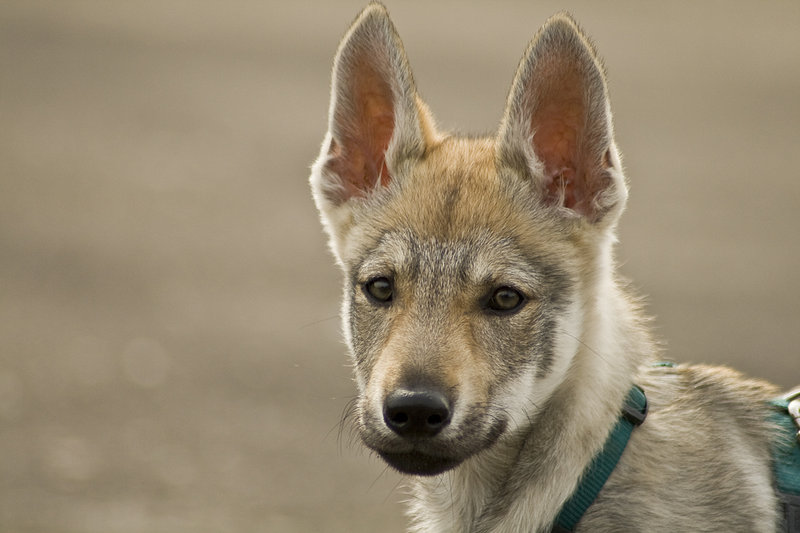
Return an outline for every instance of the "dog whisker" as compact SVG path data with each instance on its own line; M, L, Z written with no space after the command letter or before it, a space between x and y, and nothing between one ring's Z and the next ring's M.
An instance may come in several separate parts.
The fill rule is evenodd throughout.
M388 502L390 496L391 496L396 493L397 493L399 488L404 485L403 479L399 479L387 494L383 501L384 504ZM382 475L386 473L386 468L382 474Z
M344 447L342 443L345 432L348 434L348 446L353 445L357 440L355 418L358 398L352 395L348 400L338 421L327 431L325 439L335 430L337 431L337 443L340 455Z
M608 359L599 352L592 347L576 336L561 328L559 328L559 332L573 339L583 346L593 354L605 362L609 363Z
M303 330L316 325L333 320L340 319L339 315L335 315L317 320L304 324L297 329Z

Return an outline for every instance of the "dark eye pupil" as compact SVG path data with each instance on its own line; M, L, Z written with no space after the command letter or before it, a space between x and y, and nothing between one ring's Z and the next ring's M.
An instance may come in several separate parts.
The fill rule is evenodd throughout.
M377 278L366 283L366 290L371 297L380 302L387 302L391 300L393 291L391 282L386 278Z
M509 311L518 307L522 302L522 296L515 290L508 287L501 287L494 292L488 303L488 305L491 309L499 311Z

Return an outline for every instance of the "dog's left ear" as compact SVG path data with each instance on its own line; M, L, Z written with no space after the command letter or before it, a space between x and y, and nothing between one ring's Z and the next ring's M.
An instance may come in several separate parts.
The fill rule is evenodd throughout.
M518 68L509 96L506 110L498 135L498 164L530 178L541 202L580 216L592 223L614 223L625 204L627 192L618 151L614 143L612 117L603 67L591 43L568 14L558 14L549 20L532 40Z

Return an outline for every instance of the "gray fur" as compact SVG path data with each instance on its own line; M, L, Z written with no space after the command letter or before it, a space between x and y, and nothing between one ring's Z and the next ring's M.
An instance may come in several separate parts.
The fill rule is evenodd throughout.
M546 532L580 480L582 472L602 447L633 382L645 389L650 403L649 419L634 434L620 463L577 531L775 531L778 519L770 469L771 429L766 422L766 400L778 393L771 384L749 380L729 369L697 366L653 367L660 354L637 302L616 275L613 254L614 230L628 194L615 141L604 70L593 46L569 15L555 15L536 35L520 63L496 138L462 138L439 133L416 91L403 49L384 7L373 3L359 16L341 43L334 65L329 129L311 175L312 188L334 253L344 271L343 328L353 360L359 393L355 414L362 441L396 468L410 474L412 531ZM435 435L405 435L391 428L384 415L387 398L397 390L441 393L452 417ZM523 297L510 311L490 306L493 293L509 287ZM376 278L391 283L391 299L377 302L367 289ZM375 137L387 149L375 152Z

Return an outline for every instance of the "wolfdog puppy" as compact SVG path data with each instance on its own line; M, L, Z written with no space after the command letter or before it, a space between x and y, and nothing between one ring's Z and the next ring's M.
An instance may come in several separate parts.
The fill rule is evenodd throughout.
M496 136L485 138L461 137L440 132L417 91L403 46L384 6L373 2L360 14L342 40L334 60L328 130L309 180L335 257L344 272L343 327L352 358L359 395L355 415L362 442L398 471L409 475L411 530L423 532L547 532L607 441L634 384L645 392L649 409L646 421L633 431L620 461L576 526L577 531L665 531L774 532L780 522L771 466L771 429L765 407L777 388L724 368L654 364L660 357L638 306L614 271L615 230L628 196L613 126L604 69L591 42L567 13L554 16L537 32L519 64Z

